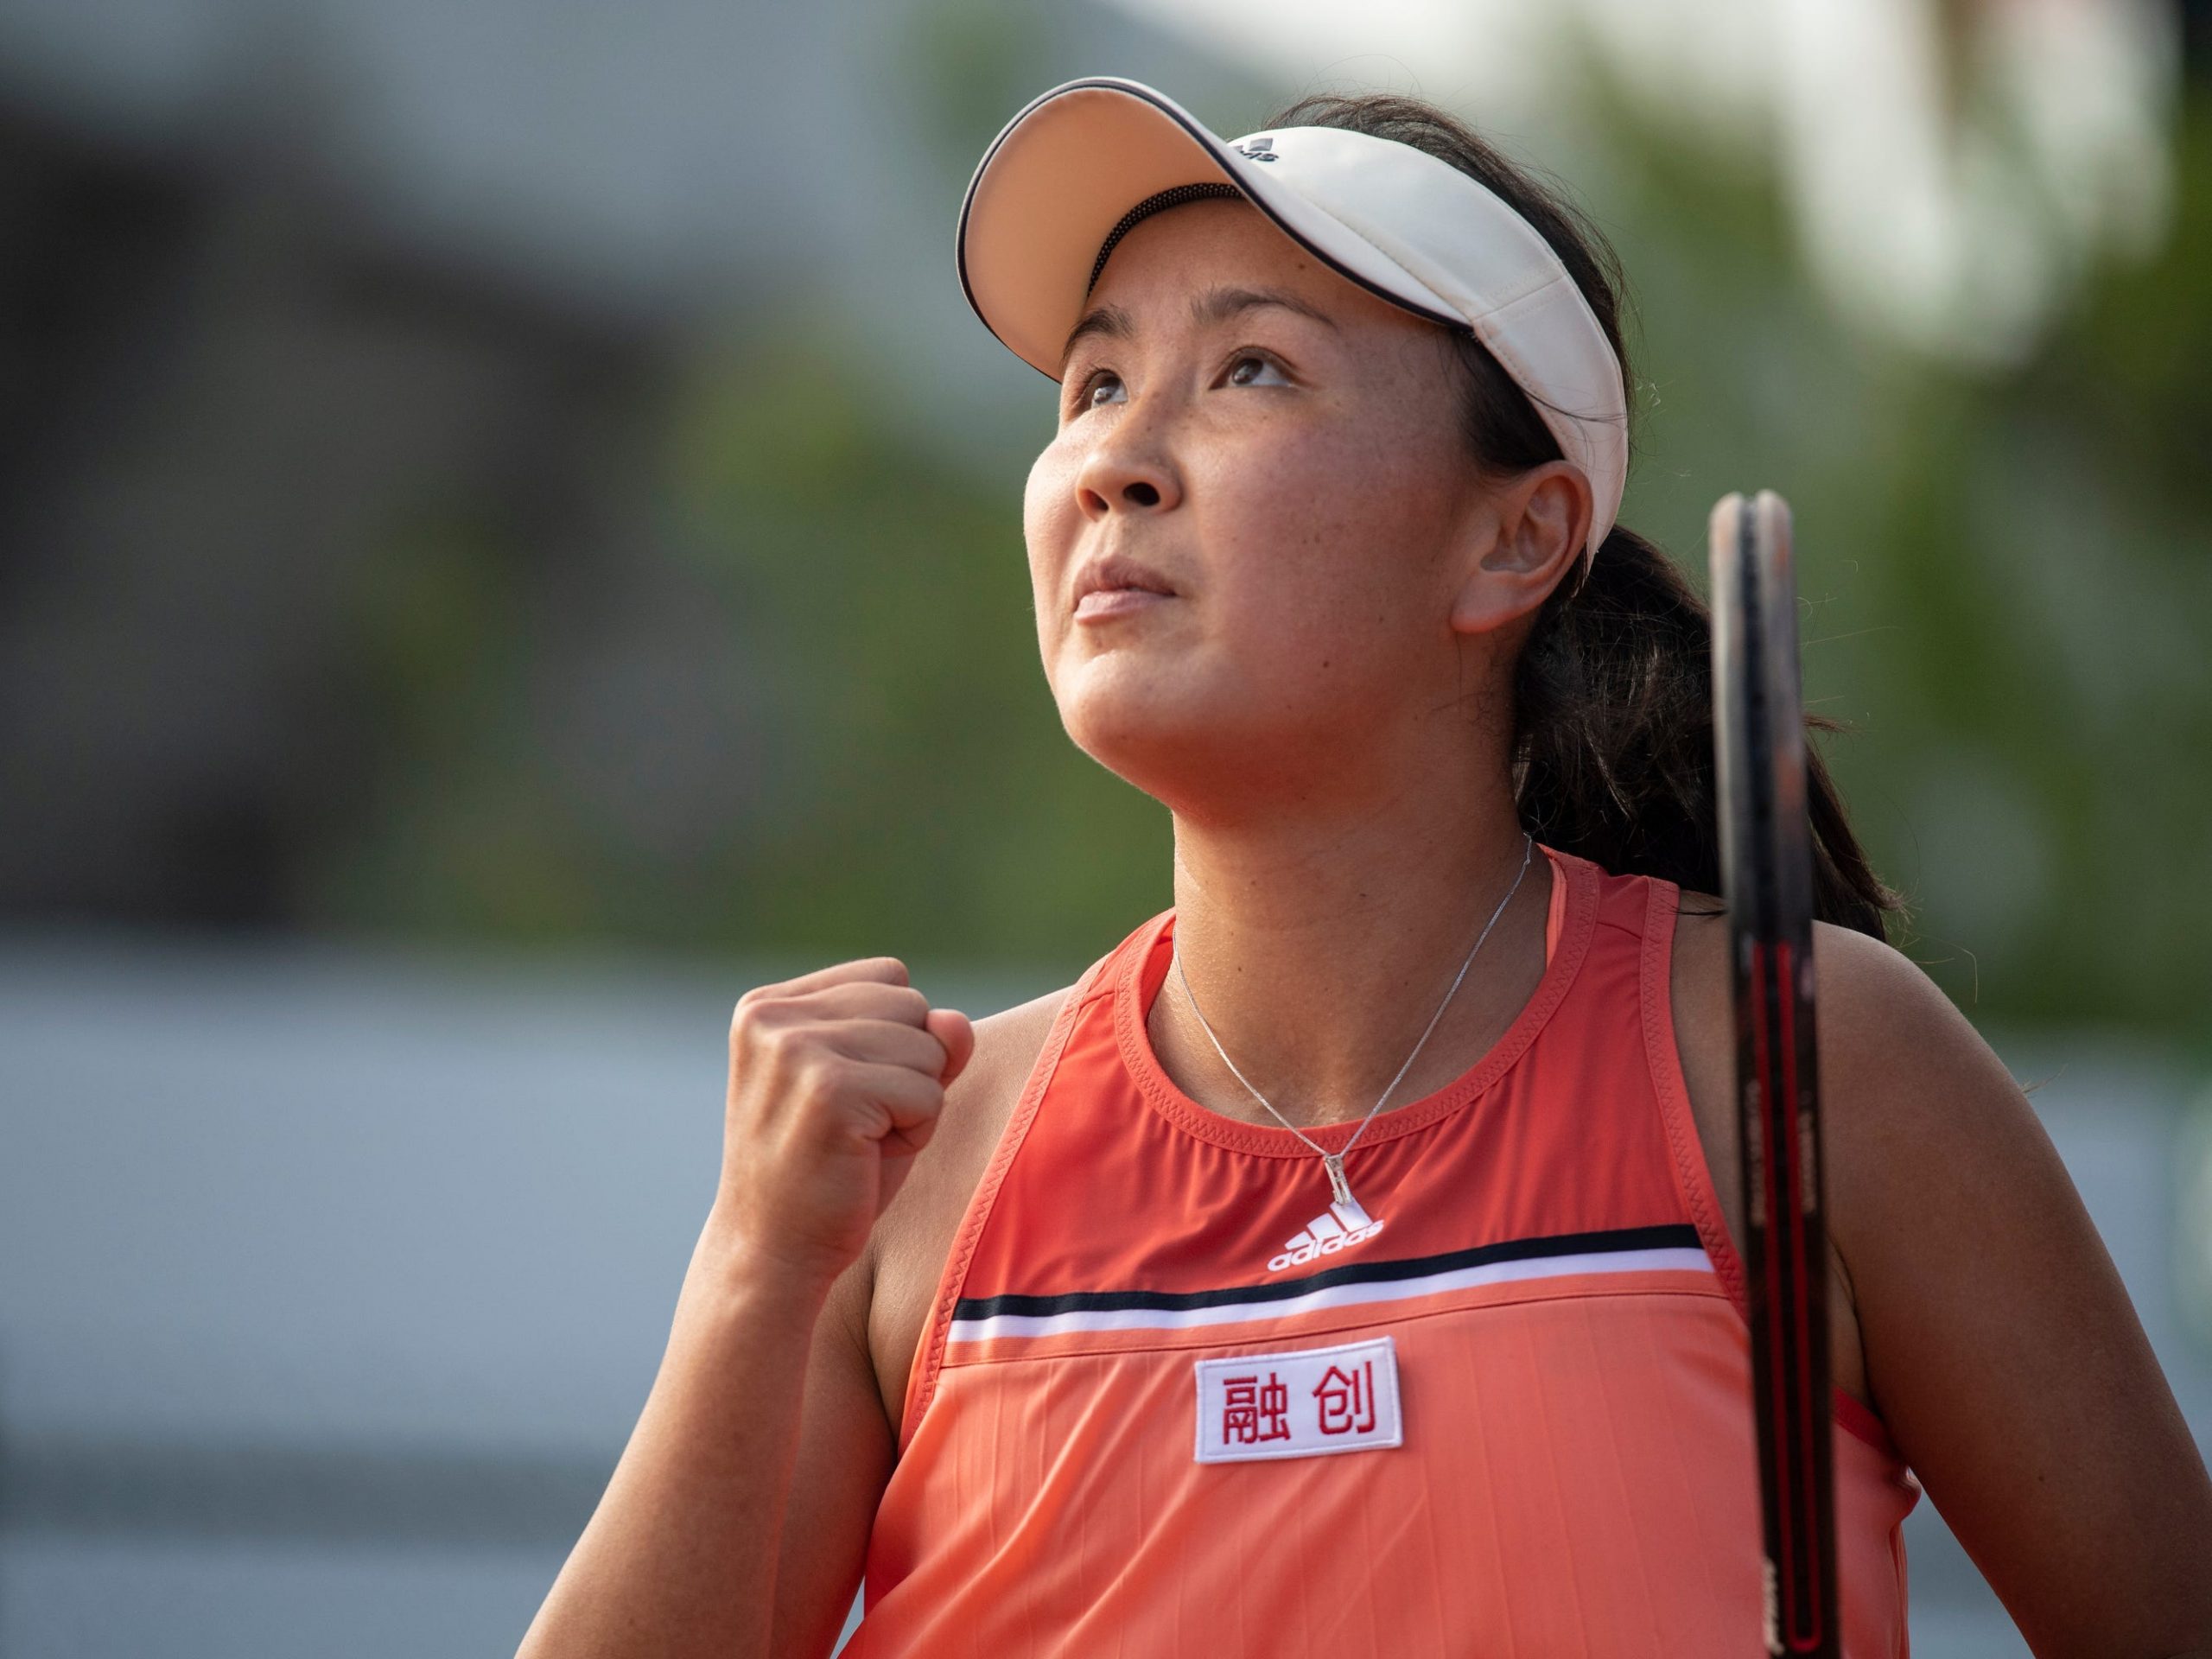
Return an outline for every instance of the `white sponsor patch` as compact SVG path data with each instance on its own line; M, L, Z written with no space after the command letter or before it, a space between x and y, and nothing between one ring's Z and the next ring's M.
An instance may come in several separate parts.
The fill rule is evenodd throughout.
M1402 1423L1393 1338L1386 1336L1351 1344L1196 1361L1196 1461L1210 1463L1311 1456L1396 1446L1402 1443Z

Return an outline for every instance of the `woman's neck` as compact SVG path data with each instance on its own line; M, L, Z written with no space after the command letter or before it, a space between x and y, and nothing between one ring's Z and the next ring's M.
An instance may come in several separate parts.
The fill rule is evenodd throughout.
M1504 795L1478 816L1432 808L1426 817L1396 811L1322 823L1275 816L1243 826L1176 824L1174 943L1191 997L1172 969L1152 1006L1147 1028L1163 1069L1192 1099L1225 1116L1266 1124L1274 1121L1223 1063L1205 1027L1242 1073L1289 1122L1306 1127L1363 1117L1408 1058L1530 851ZM1514 1020L1541 979L1551 868L1538 850L1413 1063L1383 1103L1386 1112L1433 1092L1471 1068Z

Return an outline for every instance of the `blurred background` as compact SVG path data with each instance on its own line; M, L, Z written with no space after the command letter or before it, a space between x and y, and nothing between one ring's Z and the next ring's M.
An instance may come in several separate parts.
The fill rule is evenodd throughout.
M839 0L803 8L747 0L0 0L0 1656L507 1654L593 1505L650 1382L715 1167L728 1010L747 986L853 955L900 954L932 998L980 1014L1062 984L1171 897L1166 817L1066 742L1039 668L1019 519L1023 475L1053 426L1052 390L973 321L953 275L954 215L982 149L1029 97L1079 74L1134 75L1236 135L1304 92L1389 90L1432 98L1565 178L1618 245L1637 303L1639 454L1623 516L1702 575L1704 515L1726 490L1774 486L1796 510L1808 702L1852 727L1825 747L1880 869L1915 906L1899 937L2023 1080L2088 1202L2202 1443L2212 1415L2212 4L2143 0ZM1927 1500L1907 1522L1915 1652L1928 1659L2026 1651Z

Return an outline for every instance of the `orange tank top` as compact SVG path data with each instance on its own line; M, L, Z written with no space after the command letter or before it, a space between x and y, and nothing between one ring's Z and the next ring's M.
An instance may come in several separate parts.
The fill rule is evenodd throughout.
M912 1372L895 1465L872 1531L854 1656L1694 1656L1760 1650L1759 1518L1743 1270L1726 1234L1681 1077L1668 995L1677 888L1546 848L1554 872L1545 969L1534 995L1491 1052L1452 1084L1374 1118L1346 1160L1354 1204L1335 1204L1319 1157L1289 1132L1211 1113L1179 1091L1153 1054L1145 1017L1169 969L1173 911L1147 920L1084 974L1065 1001L956 1236ZM1886 1659L1908 1653L1903 1521L1921 1491L1875 1414L1839 1389L1832 1401L1846 1659ZM1311 1132L1331 1152L1351 1136L1350 1122Z

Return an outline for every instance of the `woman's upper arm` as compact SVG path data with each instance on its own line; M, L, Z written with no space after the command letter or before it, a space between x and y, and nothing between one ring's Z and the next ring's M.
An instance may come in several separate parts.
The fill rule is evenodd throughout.
M775 1587L773 1653L816 1659L830 1653L846 1618L861 1574L873 1522L894 1459L894 1437L884 1409L865 1335L872 1271L866 1254L836 1282L813 1332L804 1393L798 1446L785 1516Z
M1872 1392L1904 1456L2038 1656L2171 1656L2212 1649L2212 1481L2104 1245L2040 1121L2000 1061L1939 989L1908 959L1872 938L1822 925L1817 945L1823 1128L1832 1233L1850 1274Z

